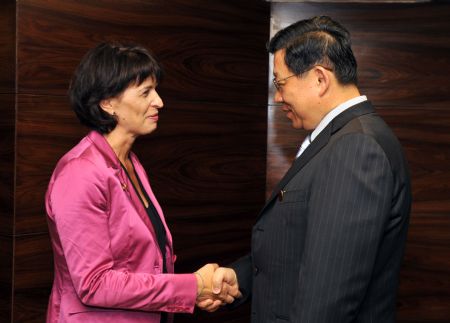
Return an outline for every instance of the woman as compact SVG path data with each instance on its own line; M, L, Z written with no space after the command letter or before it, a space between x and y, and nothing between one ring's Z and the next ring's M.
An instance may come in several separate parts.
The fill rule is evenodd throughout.
M88 52L76 70L70 88L71 105L81 122L93 130L60 159L51 178L46 196L47 215L54 256L55 276L47 314L47 322L171 322L171 316L167 313L182 312L193 312L196 300L210 292L204 284L210 281L214 266L209 264L193 274L173 274L175 257L172 246L172 238L165 222L162 211L153 193L144 170L136 156L130 150L137 137L151 133L157 128L159 110L164 106L156 90L161 73L160 67L153 57L142 47L108 43L102 43Z

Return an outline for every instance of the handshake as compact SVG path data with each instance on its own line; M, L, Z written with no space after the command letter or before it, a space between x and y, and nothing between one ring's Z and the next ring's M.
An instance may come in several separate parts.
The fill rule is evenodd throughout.
M239 290L239 287L235 271L231 268L219 267L218 264L207 264L195 272L197 280L197 294L196 305L201 309L210 312L214 312L221 306L232 303L236 298L240 298L242 296Z

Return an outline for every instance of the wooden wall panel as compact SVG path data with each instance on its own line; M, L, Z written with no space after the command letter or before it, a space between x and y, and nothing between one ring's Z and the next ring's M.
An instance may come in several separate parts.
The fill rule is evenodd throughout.
M17 236L15 240L14 264L14 295L13 322L44 322L45 319L43 315L45 313L50 293L49 285L51 287L53 276L53 269L52 252L48 235L47 233L39 234L23 235Z
M175 244L179 258L184 259L177 267L180 271L188 271L200 264L206 258L223 264L248 250L249 232L260 207L264 202L265 161L261 153L265 154L266 136L266 122L249 122L249 120L266 120L265 105L232 105L220 103L211 103L207 107L196 103L167 100L166 105L160 113L159 127L155 134L138 140L135 149L140 151L140 159L147 167L150 179L164 210L175 238ZM205 234L195 235L200 224ZM240 220L229 222L231 217ZM220 253L220 259L215 256Z
M15 85L15 21L16 13L14 0L7 0L2 2L0 9L0 115L0 232L0 320L4 319L8 321L11 319L13 262L14 202L14 137L15 103L14 99Z
M11 235L13 231L13 198L14 176L13 177L14 164L15 100L14 94L15 86L15 10L13 1L6 1L0 8L0 42L3 46L0 46L0 146L0 234L7 234Z
M448 322L450 315L450 303L449 299L450 283L449 276L450 260L449 256L450 236L450 223L448 219L448 213L440 215L421 215L415 214L411 219L409 234L401 277L401 283L398 298L398 322Z
M46 94L66 95L67 85L73 70L86 49L103 40L119 40L138 41L153 50L168 72L165 82L165 96L182 100L204 102L212 101L249 103L253 104L261 99L265 86L261 83L265 81L267 71L261 60L266 58L265 45L267 38L260 32L267 31L267 22L260 19L268 16L267 5L256 0L246 1L195 1L183 0L171 1L159 0L143 2L135 0L131 1L57 1L28 0L19 2L19 44L18 55L20 63L18 68L20 93Z
M14 202L14 120L15 116L14 109L14 94L0 94L0 130L0 309L1 317L10 319L11 313L12 289L13 267Z
M386 107L378 108L377 111L392 128L402 143L407 156L412 177L413 197L412 214L417 215L443 215L450 216L450 189L448 183L450 183L450 96L448 109L432 109L412 107ZM450 276L450 266L447 272Z
M413 104L420 108L442 107L448 108L446 99L450 90L450 75L445 72L450 70L450 63L448 56L450 49L449 21L450 16L448 3L433 1L432 3L406 4L273 4L275 15L273 21L276 26L300 19L317 15L329 15L338 19L351 31L353 47L359 66L360 91L368 94L377 106L386 105L410 106Z
M17 40L17 81L16 202L16 242L13 322L43 322L52 276L52 262L45 218L44 195L52 171L58 159L87 133L70 110L66 96L69 81L75 67L86 51L100 41L117 39L140 43L153 50L167 73L159 89L165 103L156 133L138 140L134 149L147 170L153 187L163 207L173 234L177 256L176 272L191 272L207 262L228 263L248 250L252 223L264 201L266 148L267 55L264 48L268 38L269 4L259 0L241 1L172 0L138 1L69 1L19 0L17 4L18 35ZM213 314L177 315L176 322L248 322L249 307L245 306L234 312L223 311Z
M79 122L69 105L66 97L62 96L26 95L19 93L17 101L19 107L17 119L17 144L16 151L17 155L16 194L17 199L15 224L16 228L16 234L26 234L47 232L44 199L48 182L58 159L79 141L87 131Z
M14 94L0 94L0 169L0 235L12 235L13 233L14 196L13 192L14 188L14 160L15 156L14 152L15 112Z
M0 11L0 39L2 46L0 46L0 94L7 93L14 93L15 87L15 41L16 37L15 28L15 23L16 13L14 0L5 0L1 2Z
M0 272L0 308L1 318L5 320L5 322L10 322L11 320L12 294L13 290L13 237L12 235L7 236L0 233L0 253L1 257Z
M347 27L352 34L353 48L359 64L360 89L375 105L379 113L393 129L401 141L409 162L412 178L413 200L411 221L404 264L402 268L398 302L398 322L447 322L450 317L450 290L447 282L450 275L450 240L450 166L450 3L434 2L415 4L300 4L272 3L272 31L295 21L317 15L330 15ZM283 112L269 101L267 190L268 194L289 167L304 136L305 132L293 130Z

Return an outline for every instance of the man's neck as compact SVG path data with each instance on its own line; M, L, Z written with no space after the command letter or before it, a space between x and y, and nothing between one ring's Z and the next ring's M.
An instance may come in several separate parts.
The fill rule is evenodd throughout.
M329 99L326 105L327 107L326 114L341 104L349 100L359 96L361 95L356 85L350 84L352 85L339 85L332 91L328 97Z

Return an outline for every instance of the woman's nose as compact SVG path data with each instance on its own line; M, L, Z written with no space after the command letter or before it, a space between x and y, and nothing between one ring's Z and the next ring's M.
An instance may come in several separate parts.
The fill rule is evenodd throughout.
M155 96L152 102L152 105L159 109L162 108L163 108L164 104L161 98L157 92L155 90Z

